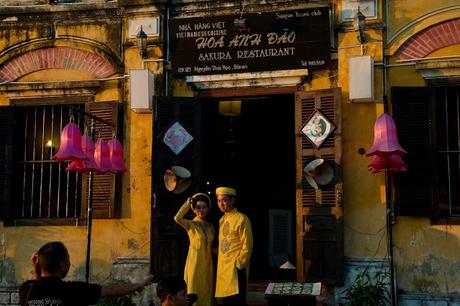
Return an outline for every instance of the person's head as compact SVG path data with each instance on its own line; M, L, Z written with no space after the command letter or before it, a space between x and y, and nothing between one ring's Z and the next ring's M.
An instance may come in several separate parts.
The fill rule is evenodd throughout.
M186 291L187 289L185 281L181 278L177 276L170 276L166 277L158 283L156 291L157 291L157 295L160 299L163 305L186 306L188 304L186 296Z
M220 187L216 189L217 203L220 210L225 213L228 212L232 211L236 206L236 190L232 188L228 187Z
M192 196L192 203L191 205L193 210L197 217L201 218L199 219L204 219L208 213L211 208L211 199L206 194L202 193L198 193Z
M70 257L67 250L66 246L61 242L49 242L41 247L38 251L38 262L42 271L42 275L57 276L63 279L67 274L70 267Z

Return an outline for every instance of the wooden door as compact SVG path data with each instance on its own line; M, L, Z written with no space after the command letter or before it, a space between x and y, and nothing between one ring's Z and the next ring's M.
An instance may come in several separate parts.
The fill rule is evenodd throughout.
M342 157L342 145L341 132L342 128L341 113L341 89L337 89L305 92L297 92L295 98L296 167L296 199L297 233L297 277L299 281L312 282L321 282L338 286L343 284L343 221L341 161ZM300 132L310 117L317 109L330 121L337 127L318 149ZM334 170L334 178L331 183L316 189L311 186L304 177L303 168L310 162L318 158L324 159Z
M171 97L156 97L153 130L153 138L152 201L152 226L153 230L151 240L151 271L157 280L167 275L183 275L183 272L189 244L187 235L185 230L174 222L173 218L184 201L196 191L200 185L201 169L200 139L201 135L201 107L199 101L193 98ZM176 194L165 189L163 174L174 165L185 167L192 173L192 186L183 193ZM175 154L164 142L162 137L167 129L175 122L179 122L193 137L193 141L186 146L179 154Z

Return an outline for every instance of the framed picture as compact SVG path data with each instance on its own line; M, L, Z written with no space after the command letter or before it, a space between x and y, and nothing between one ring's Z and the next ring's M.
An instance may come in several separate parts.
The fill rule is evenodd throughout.
M193 136L177 121L176 121L167 129L161 137L163 142L177 155L193 140Z
M309 118L304 126L301 131L312 143L317 150L324 142L335 129L336 127L331 121L327 119L325 115L318 110L316 110Z

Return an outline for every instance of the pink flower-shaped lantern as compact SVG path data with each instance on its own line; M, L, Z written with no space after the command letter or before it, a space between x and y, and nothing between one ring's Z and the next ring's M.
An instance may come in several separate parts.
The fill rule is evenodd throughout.
M100 139L96 142L94 154L94 159L96 166L96 170L100 173L105 173L111 171L110 152L109 147L106 141L101 139Z
M123 158L123 149L121 143L115 138L111 140L108 143L110 154L111 168L111 172L115 173L118 172L125 172L127 169L124 163Z
M66 171L75 171L79 172L84 173L94 170L96 170L96 165L94 160L94 156L95 146L91 139L91 138L86 135L83 135L81 139L82 150L84 153L87 159L86 160L78 161L72 161L66 169Z
M367 169L372 173L382 172L386 170L393 172L407 172L407 164L402 160L401 156L406 154L407 152L400 146L397 135L396 124L388 114L384 113L377 118L374 127L374 140L373 144L366 154L366 156L376 156Z
M392 172L407 172L407 167L406 163L402 160L401 156L396 154L393 154L389 156L375 156L374 160L372 162L368 167L368 170L372 173L383 172L387 169Z
M69 160L76 161L80 161L86 159L84 152L82 151L80 130L78 126L72 122L69 122L63 129L60 138L61 140L59 150L53 158L59 161L65 161Z
M407 153L400 145L398 140L395 122L393 120L388 114L384 113L378 117L375 123L374 128L374 140L373 144L366 154L367 156L380 155L378 156L395 154L400 155L404 155Z

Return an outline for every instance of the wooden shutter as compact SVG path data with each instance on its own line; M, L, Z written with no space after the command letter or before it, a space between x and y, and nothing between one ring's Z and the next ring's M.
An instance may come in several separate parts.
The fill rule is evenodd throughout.
M392 87L392 94L393 117L396 123L400 145L409 153L404 158L408 165L408 171L405 173L398 173L394 175L395 195L395 206L399 215L416 216L425 216L430 217L441 212L435 208L436 198L436 184L437 178L435 174L436 165L434 128L435 124L434 119L435 117L433 88L425 87Z
M120 188L121 186L121 175L109 173L105 174L101 174L93 173L93 180L92 204L93 212L93 218L112 218L119 217L121 212ZM119 104L116 102L97 102L95 103L87 103L85 107L85 111L101 119L114 124L114 128L108 125L95 121L95 139L111 140L114 129L117 133L117 139L122 142L122 135L120 131L119 117ZM87 211L89 184L89 174L83 175L82 194L82 217L87 217ZM86 126L89 126L90 119L86 118ZM90 133L89 127L87 132Z
M11 183L12 171L12 144L13 122L13 114L12 107L8 106L0 106L0 219L6 218L8 217L7 212L9 211Z
M198 99L177 97L156 97L155 106L155 115L153 135L154 139L153 146L153 188L154 194L152 202L154 206L152 213L153 234L151 251L152 273L158 279L170 274L183 275L188 248L188 238L185 230L174 222L173 217L187 197L200 185L201 162L200 145L201 121L201 108ZM192 186L182 194L175 194L166 190L163 177L165 171L175 164L187 168L192 173ZM177 120L195 139L181 152L177 155L168 147L164 143L161 136Z
M341 93L340 88L329 90L302 92L297 92L295 102L296 162L297 250L297 277L299 281L316 282L322 282L338 286L342 284L344 271L343 264L343 222L341 162L342 158L342 148L341 131L342 127L341 114ZM319 110L331 121L335 124L336 128L318 150L300 131L315 110ZM323 158L334 170L334 178L331 183L317 190L308 184L303 174L303 169L308 163L317 158Z
M292 259L292 236L291 231L292 233L291 210L275 209L269 209L269 263L270 267L279 267L287 261Z

